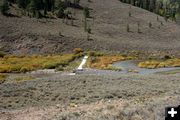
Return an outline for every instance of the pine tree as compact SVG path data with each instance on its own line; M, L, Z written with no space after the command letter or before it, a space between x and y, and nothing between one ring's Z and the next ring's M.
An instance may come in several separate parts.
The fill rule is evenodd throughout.
M131 17L131 11L129 11L128 15L129 13L129 17Z
M88 17L84 16L84 30L86 33L87 29L87 18Z
M37 8L37 4L36 0L31 0L31 1L28 7L30 11L31 12L32 12L34 18L36 16Z
M157 21L159 21L159 17L157 15Z
M59 8L58 13L56 14L58 18L63 18L65 16L64 13L64 9L63 8Z
M3 15L7 15L9 13L7 13L9 9L9 4L7 0L3 0L2 5L0 7L1 12Z
M127 32L130 32L130 28L128 23L127 26Z
M84 9L84 15L86 18L90 17L90 14L89 9L90 8L86 7Z
M51 0L51 7L50 7L52 12L54 13L55 7L55 0Z
M48 7L47 3L48 5L47 0L43 0L44 13L44 16L46 16Z
M24 0L17 0L18 7L21 8L25 8L26 7L25 2Z
M65 13L63 12L65 12L65 8L66 8L63 2L60 0L58 3L57 7L58 11L57 16L59 18L64 18L65 17Z
M153 23L149 22L149 28L152 28L152 24Z
M89 25L86 31L87 31L87 40L90 40L91 29Z
M58 2L57 8L60 9L58 8L66 9L67 6L65 6L65 3L60 0Z
M140 22L137 23L138 29L138 33L141 33L140 28Z
M79 5L80 0L74 0L74 4L77 5Z

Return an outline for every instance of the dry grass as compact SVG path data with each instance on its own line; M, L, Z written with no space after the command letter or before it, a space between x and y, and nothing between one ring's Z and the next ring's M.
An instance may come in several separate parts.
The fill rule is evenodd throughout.
M70 54L65 54L63 55L55 55L43 56L39 55L27 56L13 56L11 55L3 57L5 58L0 58L0 73L20 72L26 72L35 70L40 69L52 69L57 67L61 65L63 67L67 65L71 62L77 57L79 57L78 55Z
M102 55L104 56L99 56L91 58L91 60L89 60L88 65L88 67L99 69L112 70L117 70L116 68L112 67L112 63L119 61L128 60L128 59L132 59L134 57L125 57L121 55Z
M172 67L180 67L180 58L173 58L175 59L170 59L163 61L154 60L142 62L141 62L137 65L142 68L147 68L152 69L157 68Z

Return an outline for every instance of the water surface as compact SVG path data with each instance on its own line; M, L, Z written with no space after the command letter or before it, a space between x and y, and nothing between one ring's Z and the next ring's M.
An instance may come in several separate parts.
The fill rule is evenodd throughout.
M128 71L135 71L139 73L137 74L152 74L161 72L165 72L175 70L180 70L180 67L163 68L149 69L145 68L141 68L137 66L137 65L139 61L129 60L127 61L123 61L114 63L113 66L121 69L122 70L121 73L131 73Z

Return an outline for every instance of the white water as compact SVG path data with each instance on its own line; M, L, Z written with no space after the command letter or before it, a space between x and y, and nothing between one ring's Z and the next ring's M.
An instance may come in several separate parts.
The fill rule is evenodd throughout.
M77 70L81 70L79 71L83 70L83 66L86 64L88 57L89 56L84 56L84 57L81 63L77 69Z

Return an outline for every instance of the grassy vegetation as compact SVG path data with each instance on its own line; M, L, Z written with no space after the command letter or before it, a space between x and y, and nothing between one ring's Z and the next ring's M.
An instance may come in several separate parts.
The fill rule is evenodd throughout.
M141 62L137 65L142 68L147 68L152 69L157 68L172 67L180 67L180 58L173 58L175 59L170 59L162 61L158 60L160 61L156 60L152 60L143 62Z
M0 52L0 57L3 57L7 54L5 52L1 51Z
M96 56L91 58L88 62L88 67L99 69L110 70L120 70L118 69L113 67L112 64L113 63L118 61L122 61L126 60L133 59L133 57L127 57L120 55L103 55L101 56Z
M81 61L79 58L78 60L76 60L72 62L67 66L64 68L64 71L68 71L72 70L76 68L80 65ZM60 71L59 69L58 71Z
M58 71L62 71L71 70L78 66L80 63L80 61L75 59L80 57L84 54L86 54L90 57L87 64L87 67L98 69L109 70L119 70L117 71L121 70L112 66L114 62L127 60L134 59L136 59L134 57L130 57L121 55L110 55L92 51L86 52L83 53L83 49L78 48L74 50L74 54L54 55L49 55L45 56L41 55L23 56L21 56L5 55L4 57L0 58L0 73L23 73L40 69L55 69ZM141 62L137 65L142 68L150 68L148 69L167 67L180 67L180 59L168 59L163 61L157 60L153 60L142 62Z
M78 54L65 54L63 55L52 55L44 56L40 55L24 56L16 56L8 55L2 58L0 58L0 73L13 73L13 72L17 73L22 72L26 72L41 69L52 69L56 68L60 66L64 67L68 65L71 62L80 56L82 55Z
M2 74L0 74L0 84L4 82L7 76L8 75Z
M88 62L87 67L99 69L114 70L119 70L121 69L114 68L112 65L113 62L125 60L133 58L120 55L106 55L102 53L92 51L86 52L82 52L84 51L80 48L77 48L73 50L74 54L54 55L43 56L43 55L22 56L19 56L7 55L1 58L0 59L0 73L23 73L40 69L55 69L58 71L71 70L78 66L80 63L80 61L75 59L80 57L84 54L86 54L91 57L90 58Z

